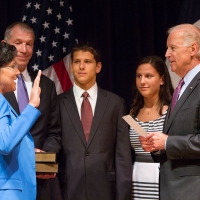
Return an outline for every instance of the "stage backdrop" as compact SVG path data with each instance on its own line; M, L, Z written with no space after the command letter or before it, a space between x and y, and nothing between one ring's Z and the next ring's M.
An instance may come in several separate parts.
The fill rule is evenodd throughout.
M105 89L107 89L125 98L128 110L132 99L132 89L133 79L138 61L143 57L149 55L158 55L165 59L166 41L167 36L166 32L168 28L178 23L179 15L184 3L184 0L129 0L72 0L52 0L50 1L68 2L72 7L72 14L75 36L79 41L83 41L87 40L96 44L101 50L103 67L101 73L97 76L98 85ZM21 21L22 17L22 10L26 0L19 0L15 1L11 0L1 0L0 7L0 36L2 40L6 26L15 21ZM43 2L49 1L51 0L43 0ZM194 1L190 0L190 4Z

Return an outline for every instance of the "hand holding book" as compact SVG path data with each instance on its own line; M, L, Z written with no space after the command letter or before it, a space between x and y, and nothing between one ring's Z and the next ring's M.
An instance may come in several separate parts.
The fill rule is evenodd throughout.
M54 152L47 152L41 151L37 151L35 152L36 166L37 178L44 179L46 179L55 178L56 174L57 172L58 174L58 164L56 162L56 153Z

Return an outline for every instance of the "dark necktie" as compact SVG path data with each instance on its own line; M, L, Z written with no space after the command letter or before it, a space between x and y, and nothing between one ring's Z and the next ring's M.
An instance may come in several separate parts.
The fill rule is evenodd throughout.
M29 101L28 96L28 95L27 91L26 86L23 79L22 74L20 74L18 75L17 90L17 94L18 102L20 113L22 112L27 105Z
M182 79L181 79L177 87L174 91L172 99L171 110L172 111L176 104L177 103L180 92L181 89L184 84L184 80Z
M93 116L91 105L88 99L89 94L86 91L82 94L83 100L81 108L81 120L85 136L86 140L86 142L88 142L89 134L90 134L91 124L92 124Z

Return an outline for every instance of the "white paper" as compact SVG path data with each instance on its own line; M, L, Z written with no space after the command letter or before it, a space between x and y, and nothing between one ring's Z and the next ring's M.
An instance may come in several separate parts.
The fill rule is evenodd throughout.
M124 116L122 117L135 131L140 135L144 137L146 137L147 134L143 128L129 115Z

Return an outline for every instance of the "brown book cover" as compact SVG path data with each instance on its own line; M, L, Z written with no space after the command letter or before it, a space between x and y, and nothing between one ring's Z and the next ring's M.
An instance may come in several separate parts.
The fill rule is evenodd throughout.
M55 163L56 161L56 153L52 152L35 152L35 161L38 162L51 162Z
M36 172L40 172L53 173L58 173L58 164L56 163L36 163Z

